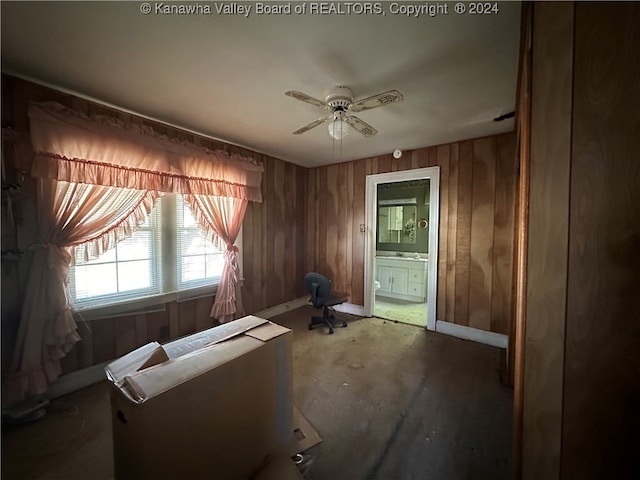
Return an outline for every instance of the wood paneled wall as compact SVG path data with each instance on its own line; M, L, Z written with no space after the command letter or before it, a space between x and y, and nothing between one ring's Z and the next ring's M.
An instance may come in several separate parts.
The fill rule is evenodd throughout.
M518 168L516 196L515 237L514 241L513 320L510 328L507 369L507 383L514 386L513 409L513 426L512 475L514 479L520 479L522 475L522 444L524 385L524 363L526 308L528 227L530 172L531 66L532 30L532 4L527 2L522 5L519 70L517 93L517 105L516 120Z
M265 170L262 183L263 203L249 203L243 225L244 265L244 275L243 300L247 312L251 313L304 296L305 292L303 281L305 271L306 255L305 229L306 181L307 169L293 164L272 158L266 158L264 162Z
M567 256L569 203L571 87L572 75L572 3L564 2L561 8L550 3L543 3L535 9L533 47L533 75L531 164L529 225L530 233L528 249L526 355L524 368L527 373L523 404L525 441L523 445L523 470L526 478L555 478L558 474L561 444L560 418L562 407L564 324L566 309ZM538 35L540 29L544 29L549 35ZM548 130L548 125L556 125L553 130Z
M331 277L335 289L348 293L350 303L364 305L364 233L360 233L360 225L365 223L365 180L367 175L440 165L440 208L437 319L508 335L511 312L515 181L516 183L515 134L509 133L500 135L409 151L398 160L388 155L310 169L308 177L308 203L306 220L307 238L307 271L320 271Z
M640 414L637 409L640 404L640 59L640 4L634 2L618 4L578 2L575 9L575 26L573 124L569 225L567 319L565 334L565 358L562 459L561 474L563 478L640 478Z
M636 3L542 3L533 4L533 48L530 211L526 340L524 347L524 398L522 478L576 479L637 478L639 474L640 428L640 302L640 134L640 71L637 57L640 46L640 6Z
M117 116L123 121L148 125L161 134L187 140L213 148L221 148L255 158L262 162L265 170L262 183L263 203L250 203L243 223L244 303L247 313L252 313L302 296L305 256L304 217L306 201L306 169L271 157L219 142L96 104L80 98L9 76L2 75L2 125L13 125L18 132L14 158L16 164L6 166L11 170L17 168L29 172L32 154L30 142L27 108L30 101L55 101L89 113L103 113ZM139 346L152 341L165 342L213 326L216 322L208 316L214 298L210 296L194 300L169 303L152 312L79 322L79 333L82 339L62 361L63 373L68 373L113 359ZM3 268L2 289L2 353L4 372L13 349L24 289L30 266L29 246L35 243L35 196L34 183L27 176L23 188L23 194L16 206L19 219L18 234L11 239L4 236L11 233L3 230L3 245L16 243L26 254L14 268Z

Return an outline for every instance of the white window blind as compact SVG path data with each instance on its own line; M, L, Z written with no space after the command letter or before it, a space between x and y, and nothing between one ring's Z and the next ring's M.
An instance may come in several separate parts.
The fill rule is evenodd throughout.
M88 309L141 299L174 292L182 292L219 283L224 263L223 252L218 250L206 237L181 195L165 194L157 203L146 222L130 237L120 242L113 248L96 259L85 262L79 253L76 257L76 265L70 269L70 291L74 307L79 310Z
M223 253L216 248L206 237L189 208L180 194L176 198L176 208L177 257L178 289L181 290L219 282L224 264Z

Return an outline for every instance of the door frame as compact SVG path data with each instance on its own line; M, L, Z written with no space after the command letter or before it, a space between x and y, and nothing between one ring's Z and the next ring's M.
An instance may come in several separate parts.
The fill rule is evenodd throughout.
M375 293L375 284L374 263L376 254L377 208L377 188L379 184L425 179L430 180L429 233L429 247L427 277L428 284L427 295L427 329L432 331L436 330L436 305L437 283L438 251L439 207L439 190L440 170L439 166L430 167L379 174L367 175L366 182L365 218L366 224L364 274L365 278L364 289L364 314L369 317L373 316L373 312Z

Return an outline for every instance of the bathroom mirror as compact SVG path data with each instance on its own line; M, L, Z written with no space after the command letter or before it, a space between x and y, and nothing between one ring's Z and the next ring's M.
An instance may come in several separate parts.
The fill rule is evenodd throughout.
M389 206L379 206L378 213L378 242L382 243L403 244L416 244L416 205L391 205Z

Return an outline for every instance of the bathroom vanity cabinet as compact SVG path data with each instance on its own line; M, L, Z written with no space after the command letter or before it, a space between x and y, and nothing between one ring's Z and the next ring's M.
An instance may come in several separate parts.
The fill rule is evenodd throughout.
M376 279L380 284L380 288L376 290L376 295L394 298L422 303L426 301L427 287L427 270L428 260L424 259L417 259L402 257L376 257Z

